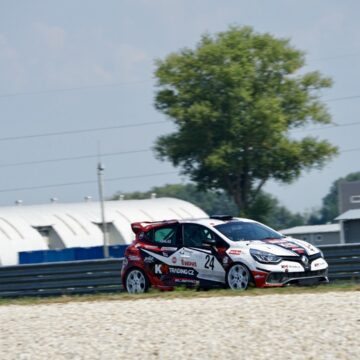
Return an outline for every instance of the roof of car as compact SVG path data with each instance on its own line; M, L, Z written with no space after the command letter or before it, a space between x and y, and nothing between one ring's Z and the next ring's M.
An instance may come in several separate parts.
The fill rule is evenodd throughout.
M169 225L179 223L179 224L186 223L191 223L198 224L210 227L215 227L215 226L230 222L237 221L250 222L254 222L253 220L244 218L228 217L224 220L220 218L222 217L215 218L208 217L210 218L189 219L175 220L166 220L154 222L137 222L132 224L132 228L135 233L142 231L148 231L155 228L165 225Z

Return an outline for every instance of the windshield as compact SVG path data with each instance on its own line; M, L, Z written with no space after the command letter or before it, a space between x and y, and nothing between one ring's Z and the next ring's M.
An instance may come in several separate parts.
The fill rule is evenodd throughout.
M275 239L279 239L284 237L284 236L268 227L264 225L258 223L235 221L237 222L230 222L223 224L215 226L215 228L228 238L233 241L249 241L254 240Z

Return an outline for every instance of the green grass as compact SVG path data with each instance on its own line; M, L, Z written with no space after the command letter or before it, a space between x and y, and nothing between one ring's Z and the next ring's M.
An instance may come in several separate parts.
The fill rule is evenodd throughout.
M245 291L219 290L198 291L193 289L178 288L173 291L168 291L164 292L153 290L145 294L112 293L108 294L76 295L68 295L49 297L36 297L8 298L0 299L0 305L30 305L63 303L81 302L104 301L124 301L146 299L169 299L184 298L188 299L197 298L204 298L226 296L264 296L272 294L280 294L284 295L295 294L312 294L333 292L360 291L360 282L335 282L330 284L302 287L292 286L280 288L271 288L261 289L252 287Z

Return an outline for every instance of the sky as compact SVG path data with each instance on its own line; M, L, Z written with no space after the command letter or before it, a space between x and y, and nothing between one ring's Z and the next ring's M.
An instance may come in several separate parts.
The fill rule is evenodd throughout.
M1 119L0 146L0 206L13 205L17 199L26 204L48 203L52 197L61 202L81 202L86 195L98 199L97 176L97 154L101 151L104 167L104 193L107 198L118 192L141 191L171 183L187 183L188 179L169 163L158 160L151 149L157 137L175 131L172 122L154 108L155 81L154 76L154 61L182 48L196 46L202 34L226 31L229 25L250 25L258 32L268 32L277 37L288 38L295 47L306 52L307 64L304 71L318 70L333 79L335 85L321 95L337 127L315 129L312 125L294 135L299 137L311 134L331 142L339 147L340 154L322 169L307 172L289 186L270 182L264 188L291 210L302 212L319 208L333 181L352 172L360 171L359 115L360 105L360 43L358 39L360 5L359 1L307 0L107 0L103 1L85 0L0 0L0 113Z

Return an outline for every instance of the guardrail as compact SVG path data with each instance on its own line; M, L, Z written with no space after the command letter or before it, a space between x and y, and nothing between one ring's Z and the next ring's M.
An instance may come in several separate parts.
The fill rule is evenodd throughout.
M42 296L72 294L84 294L104 292L114 292L122 290L121 280L120 275L122 263L122 259L103 259L99 260L91 260L36 264L0 267L0 297L37 296ZM360 244L348 244L344 245L338 245L320 246L329 265L329 275L330 281L339 280L360 280Z
M326 259L329 265L329 281L340 280L360 280L360 244L342 244L338 245L326 245L319 247L323 251L325 259Z
M41 264L21 265L0 267L0 297L37 296L46 296L70 294L85 294L103 292L113 292L122 290L121 279L120 275L122 263L122 259L107 259L105 260L92 260Z

